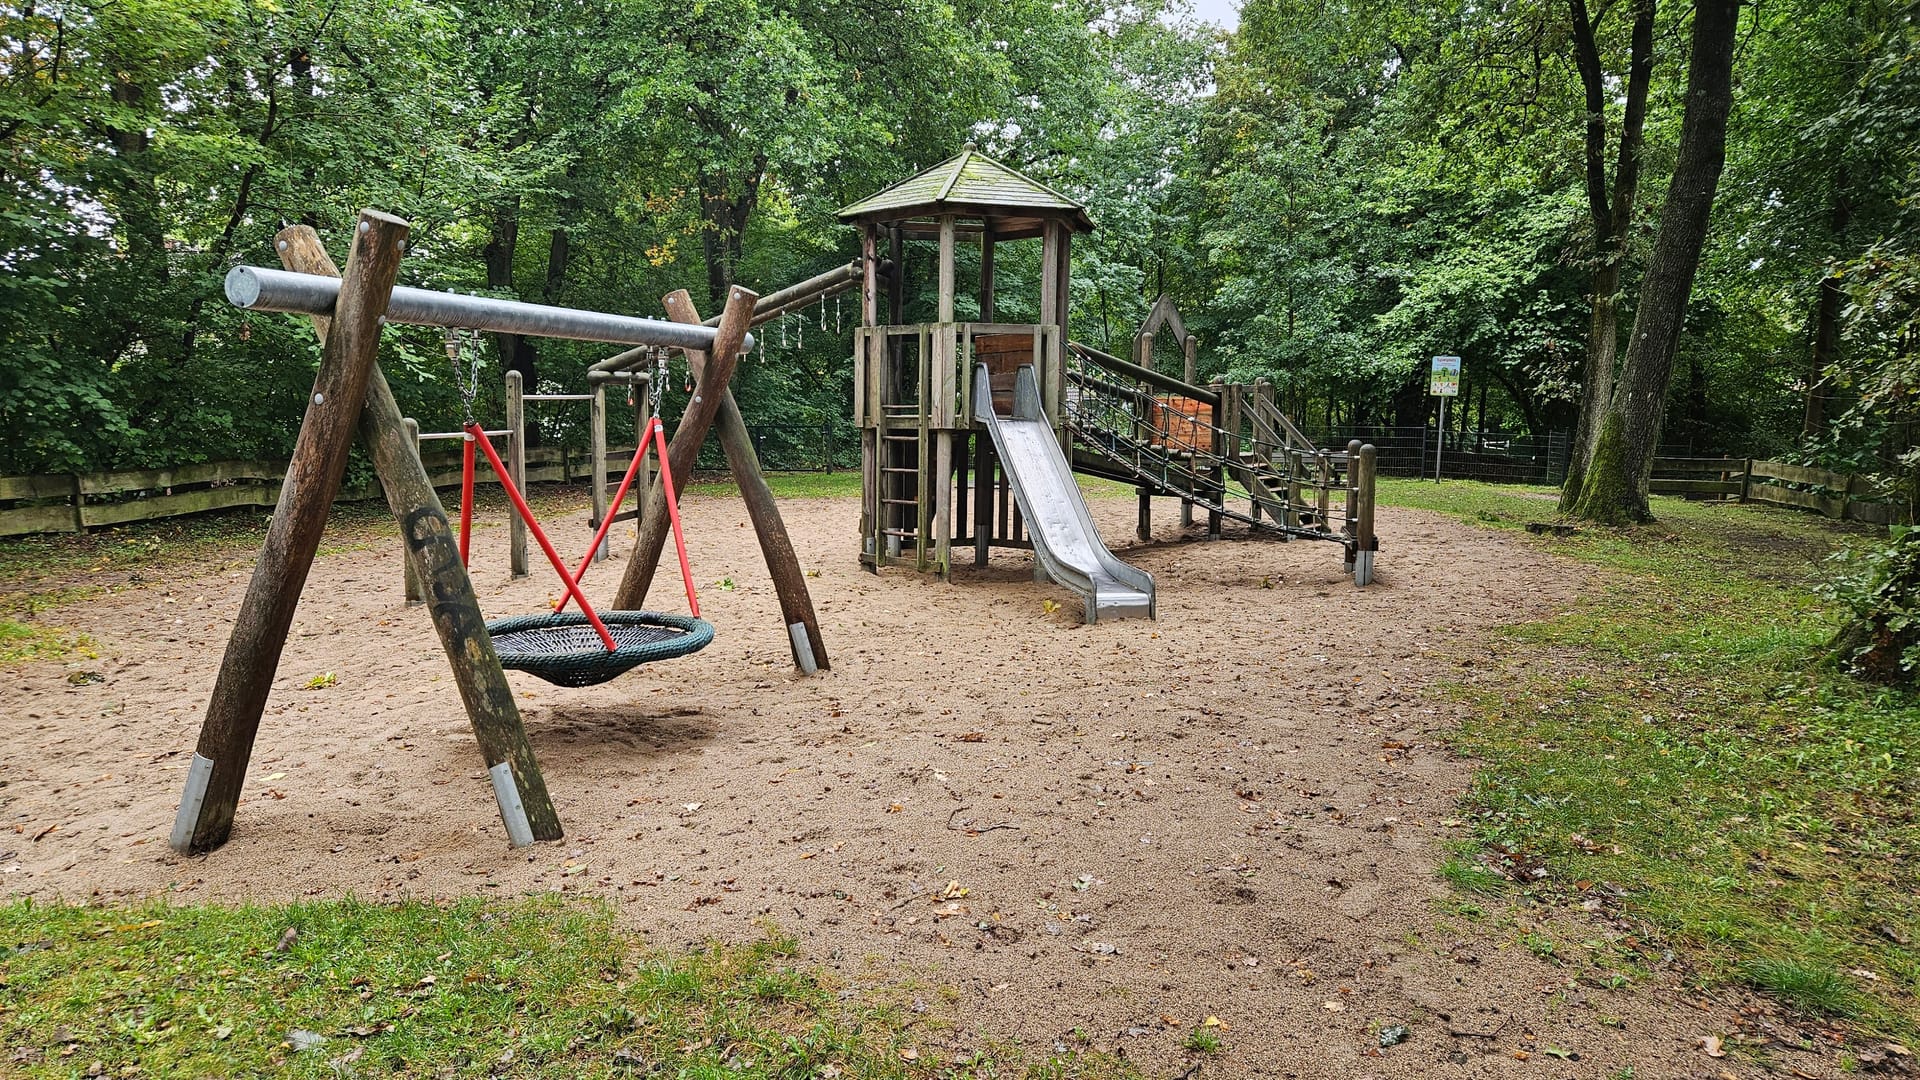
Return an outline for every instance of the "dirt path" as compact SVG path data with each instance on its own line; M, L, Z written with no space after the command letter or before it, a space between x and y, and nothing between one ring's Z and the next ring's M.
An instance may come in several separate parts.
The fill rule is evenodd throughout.
M1712 1022L1659 985L1604 991L1512 944L1523 930L1510 918L1458 919L1433 871L1469 767L1438 746L1449 718L1428 684L1457 674L1475 630L1549 610L1574 596L1582 573L1515 540L1412 511L1385 511L1379 586L1352 589L1331 544L1181 540L1168 523L1157 542L1120 551L1160 582L1160 621L1080 626L1070 597L1029 581L1026 560L1008 555L947 585L897 569L875 578L853 566L856 506L845 500L793 500L785 511L814 588L835 670L814 680L792 678L771 589L738 502L695 498L686 516L703 603L721 636L706 652L584 691L513 677L569 839L512 854L424 611L401 607L398 551L347 552L316 565L265 721L232 842L209 857L177 858L165 846L191 745L245 575L237 570L90 601L48 616L98 638L103 660L30 666L0 690L0 895L200 900L495 895L552 890L607 897L657 944L754 937L769 922L800 939L803 959L926 1014L926 1047L957 1049L1004 1037L1038 1049L1083 1038L1165 1076L1187 1069L1186 1032L1210 1015L1226 1026L1198 1076L1546 1076L1719 1076L1697 1047ZM491 614L532 610L553 588L550 574L510 584L498 521L476 540L476 583ZM1127 499L1093 502L1107 537L1131 536L1133 504ZM1604 938L1607 926L1575 917L1556 933ZM1408 1025L1410 1042L1379 1050L1378 1027ZM615 561L588 579L604 596L622 565ZM105 681L75 686L73 670L97 671ZM298 689L328 671L335 686ZM578 520L557 531L583 542Z

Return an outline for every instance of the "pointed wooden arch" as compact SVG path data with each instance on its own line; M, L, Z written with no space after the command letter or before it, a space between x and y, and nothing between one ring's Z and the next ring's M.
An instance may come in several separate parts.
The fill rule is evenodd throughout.
M1162 328L1170 328L1178 345L1182 348L1185 359L1183 377L1189 384L1196 381L1198 339L1187 330L1177 308L1167 294L1161 293L1154 303L1147 318L1134 338L1134 363L1145 368L1153 370L1153 341Z

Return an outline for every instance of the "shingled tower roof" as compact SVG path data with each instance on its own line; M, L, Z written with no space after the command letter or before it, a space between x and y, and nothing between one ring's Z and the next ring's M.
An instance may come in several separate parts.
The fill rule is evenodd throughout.
M1008 240L1040 235L1046 219L1060 220L1079 233L1094 229L1083 207L1060 193L983 154L968 144L959 155L839 210L840 220L896 223L951 214L991 221L995 237Z

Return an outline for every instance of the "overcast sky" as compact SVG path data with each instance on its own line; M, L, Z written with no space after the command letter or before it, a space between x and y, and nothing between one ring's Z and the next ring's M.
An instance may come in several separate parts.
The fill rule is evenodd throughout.
M1202 20L1216 24L1230 31L1236 30L1238 23L1238 0L1193 0L1193 8L1197 16Z

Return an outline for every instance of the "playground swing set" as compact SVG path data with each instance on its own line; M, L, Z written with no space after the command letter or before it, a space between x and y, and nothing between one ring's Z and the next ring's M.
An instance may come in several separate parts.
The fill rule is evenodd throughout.
M684 291L666 298L673 322L395 287L408 224L368 209L359 215L344 273L337 269L312 228L296 225L275 236L284 270L239 266L227 275L227 297L243 309L308 314L322 343L321 362L280 497L217 675L169 843L183 853L211 850L228 840L252 748L293 617L356 435L367 452L401 533L483 755L510 844L515 847L564 835L504 673L509 666L569 687L600 683L645 662L687 655L712 641L713 627L700 620L671 478L687 474L717 415L728 452L777 586L799 669L808 673L828 666L805 581L751 449L728 437L729 420L745 433L727 385L742 353L751 348L757 294L736 286L715 326L702 325ZM472 416L473 377L464 378L463 527L457 537L421 461L419 431L404 419L377 362L382 327L390 322L640 346L651 357L661 348L682 349L695 376L696 388L670 442L656 415L629 463L614 506L624 499L650 447L659 459L659 481L648 485L639 539L612 609L595 610L579 586L616 515L604 513L578 569L570 571L535 518L486 431ZM483 453L578 608L486 621L467 572L475 449ZM675 540L691 616L647 611L642 604L670 529Z

